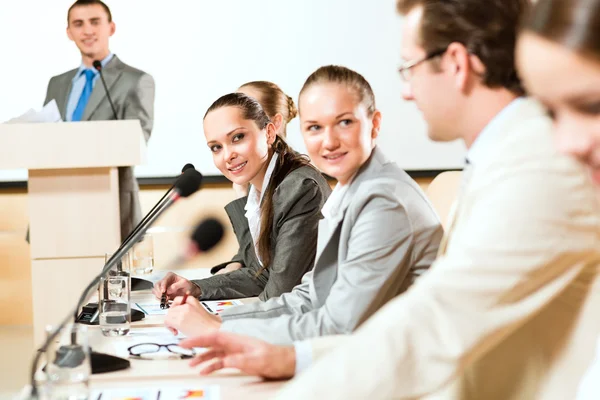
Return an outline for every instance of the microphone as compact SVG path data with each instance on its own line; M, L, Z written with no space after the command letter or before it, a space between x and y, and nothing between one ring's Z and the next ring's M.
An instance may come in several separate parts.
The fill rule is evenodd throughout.
M162 206L166 199L168 195L172 192L177 182L176 180L175 182L157 203L152 208L142 219L139 223L127 236L123 241L121 247L130 240L133 235L135 235L140 228L146 221L149 218L155 213L158 208ZM183 175L188 171L192 170L196 172L189 172L190 174L194 174L202 181L203 178L201 173L196 170L193 165L188 163L184 165L181 171ZM178 179L182 177L180 175Z
M215 218L210 218L205 220L196 227L191 236L184 251L166 264L167 266L163 269L170 270L190 260L199 254L207 251L214 247L222 238L224 234L224 229L222 224Z
M140 226L136 233L113 254L99 273L84 290L79 298L73 311L68 314L54 331L47 336L43 344L36 353L32 363L30 379L31 385L31 398L38 398L38 392L35 380L35 375L41 354L47 351L49 345L56 337L62 328L75 316L75 320L81 306L89 295L98 285L100 279L106 275L111 268L124 257L134 244L138 242L149 227L168 207L180 198L187 197L197 191L202 181L202 175L194 169L189 169L178 178L173 189L162 206ZM101 371L105 372L129 367L129 361L121 358L99 353L92 352L91 362L92 366L92 373ZM75 334L71 334L72 345L62 348L61 360L65 362L72 360L82 360L81 354L82 350L81 346L77 346ZM105 362L113 365L99 365Z
M103 67L101 61L97 60L93 61L93 67L98 71L106 93L109 102L112 110L113 111L114 119L117 120L119 119L114 105L112 100L107 86L102 72Z
M186 170L191 169L195 169L194 165L190 163L186 163L182 169L182 173L184 173Z
M161 206L166 197L171 193L175 186L175 184L173 184L157 203L142 220L138 224L129 234L123 241L123 244L127 242L136 232L143 223L155 212L157 208ZM195 169L193 164L188 163L184 165L181 171L183 173L190 169ZM202 175L198 172L200 175L200 179L202 179Z

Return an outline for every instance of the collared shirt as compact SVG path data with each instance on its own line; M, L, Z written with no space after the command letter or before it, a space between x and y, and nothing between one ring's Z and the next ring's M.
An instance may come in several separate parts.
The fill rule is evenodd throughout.
M261 221L261 212L260 207L264 194L268 188L271 176L275 168L278 157L278 153L274 153L268 166L263 181L263 186L260 193L252 184L250 187L247 202L245 206L246 211L245 215L248 221L250 232L253 240L256 256L262 266L262 263L258 250L258 240L260 235Z
M487 124L477 137L472 145L467 152L467 157L468 163L476 165L479 162L488 158L490 150L494 148L494 143L497 143L497 139L493 136L503 133L493 128L502 122L503 119L511 118L514 113L518 113L520 109L520 104L526 99L521 97L514 100L503 109Z
M332 210L338 209L341 205L344 196L348 189L347 189L349 185L341 185L337 183L330 195L324 204L322 208L321 212L325 219L331 219L333 214L332 215Z
M82 63L76 73L72 80L71 89L67 102L66 115L66 121L72 121L72 115L76 108L80 97L85 87L86 79L84 72L87 68L94 72L93 85L94 87L100 73L95 68L86 66ZM105 67L112 59L114 55L112 52L101 61L102 67Z

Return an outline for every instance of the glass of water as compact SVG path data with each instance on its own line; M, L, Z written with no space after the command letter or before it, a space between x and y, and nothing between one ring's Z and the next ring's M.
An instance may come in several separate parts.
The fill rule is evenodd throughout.
M153 238L151 234L145 233L142 238L133 248L133 270L135 274L141 275L145 274L149 274L153 272L154 262L154 247Z
M131 316L130 299L131 287L131 277L130 273L131 259L130 252L115 264L100 281L99 288L99 325L104 336L122 336L127 334L130 330ZM111 254L106 254L106 262L110 258Z
M50 342L45 354L46 364L44 371L46 376L46 382L43 390L44 398L55 400L81 400L88 399L89 393L89 378L91 373L90 354L87 331L87 326L78 324L68 324L60 330L54 340ZM48 325L45 333L49 335L56 329Z

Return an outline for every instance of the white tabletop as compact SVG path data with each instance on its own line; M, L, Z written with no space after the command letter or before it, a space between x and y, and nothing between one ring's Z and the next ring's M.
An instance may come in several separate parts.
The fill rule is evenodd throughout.
M220 399L224 400L255 399L264 399L273 395L285 383L281 381L265 381L260 378L245 375L234 369L227 369L214 373L209 376L200 376L195 368L189 367L189 360L171 359L140 360L128 358L127 348L141 340L140 336L146 333L148 329L162 331L164 316L147 316L143 320L132 323L130 332L127 336L119 337L104 337L98 326L89 326L88 336L90 345L95 351L126 358L131 362L131 368L116 372L92 375L90 381L90 391L117 388L138 388L161 387L177 385L187 389L192 389L202 385L218 385L220 389ZM150 291L132 291L131 302L146 302L157 301ZM182 270L176 272L189 279L203 278L210 275L209 270ZM164 275L165 271L158 271L150 275L142 275L138 277L155 282ZM164 340L166 335L171 335L165 328L160 338ZM244 301L256 301L256 299L244 299ZM174 343L178 340L173 336ZM153 340L151 336L148 341Z

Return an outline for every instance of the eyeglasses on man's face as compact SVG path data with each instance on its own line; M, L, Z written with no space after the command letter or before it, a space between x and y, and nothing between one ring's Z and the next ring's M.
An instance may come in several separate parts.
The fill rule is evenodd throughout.
M446 52L446 49L442 49L434 51L427 53L424 57L414 60L406 61L398 70L404 82L409 82L411 78L411 69L422 63L442 55Z
M160 349L164 347L171 353L178 356L182 359L188 359L194 357L197 353L192 349L188 349L181 347L177 344L168 344L146 343L141 343L132 346L128 348L130 356L137 358L151 358L153 354L158 353Z

